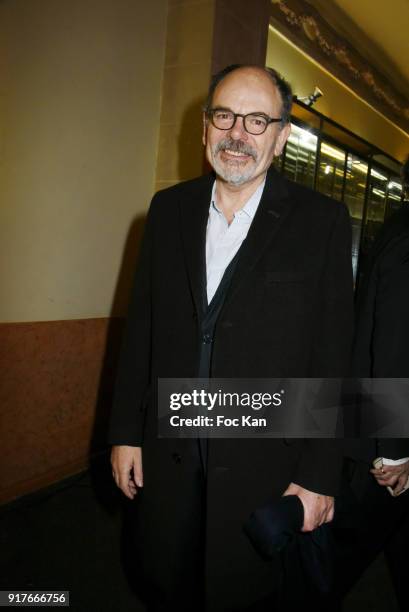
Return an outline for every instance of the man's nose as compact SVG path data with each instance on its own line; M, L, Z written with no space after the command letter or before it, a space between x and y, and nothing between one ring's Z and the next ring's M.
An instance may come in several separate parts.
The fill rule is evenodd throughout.
M244 119L243 117L237 116L234 124L230 131L230 136L234 139L240 140L247 139L247 135L248 135L244 127Z

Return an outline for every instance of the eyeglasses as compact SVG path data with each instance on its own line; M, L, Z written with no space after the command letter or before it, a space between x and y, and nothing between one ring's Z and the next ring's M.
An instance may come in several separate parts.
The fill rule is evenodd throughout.
M259 135L265 132L269 124L282 121L282 118L272 118L262 113L250 113L245 115L228 110L215 108L216 109L209 109L206 113L215 128L222 130L231 130L235 124L238 117L242 117L244 128L247 132L253 135Z

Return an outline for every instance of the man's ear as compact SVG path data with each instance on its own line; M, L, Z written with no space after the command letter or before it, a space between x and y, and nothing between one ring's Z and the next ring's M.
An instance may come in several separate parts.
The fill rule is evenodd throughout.
M203 125L202 142L204 146L206 146L207 140L207 129L208 121L207 116L205 112L203 112Z
M291 130L291 124L287 122L281 129L277 137L277 138L274 149L274 156L278 157L281 153L290 134Z

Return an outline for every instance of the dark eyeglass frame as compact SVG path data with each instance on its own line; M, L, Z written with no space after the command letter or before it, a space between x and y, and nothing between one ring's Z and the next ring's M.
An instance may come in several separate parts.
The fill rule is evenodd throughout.
M235 113L229 109L227 109L220 107L215 108L211 108L206 111L206 114L209 118L212 124L215 128L223 131L227 131L232 129L236 123L237 117L241 117L243 120L243 125L246 132L252 135L260 135L266 132L268 126L272 123L281 122L283 117L277 118L273 118L263 113L256 112L245 114ZM217 111L224 111L233 114L233 121L230 127L225 128L221 128L215 124L214 119L214 113ZM266 120L266 124L264 129L260 132L253 132L248 129L246 125L246 118L250 116L255 117L261 117Z

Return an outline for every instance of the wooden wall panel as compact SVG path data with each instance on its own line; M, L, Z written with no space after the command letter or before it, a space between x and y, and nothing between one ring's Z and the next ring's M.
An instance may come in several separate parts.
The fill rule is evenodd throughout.
M270 16L270 0L223 0L216 0L215 18L213 40L212 75L228 65L237 63L250 64L265 66L269 20Z
M0 503L4 502L57 481L86 467L91 454L105 447L106 426L112 397L112 392L122 327L122 319L87 319L82 320L0 324Z

